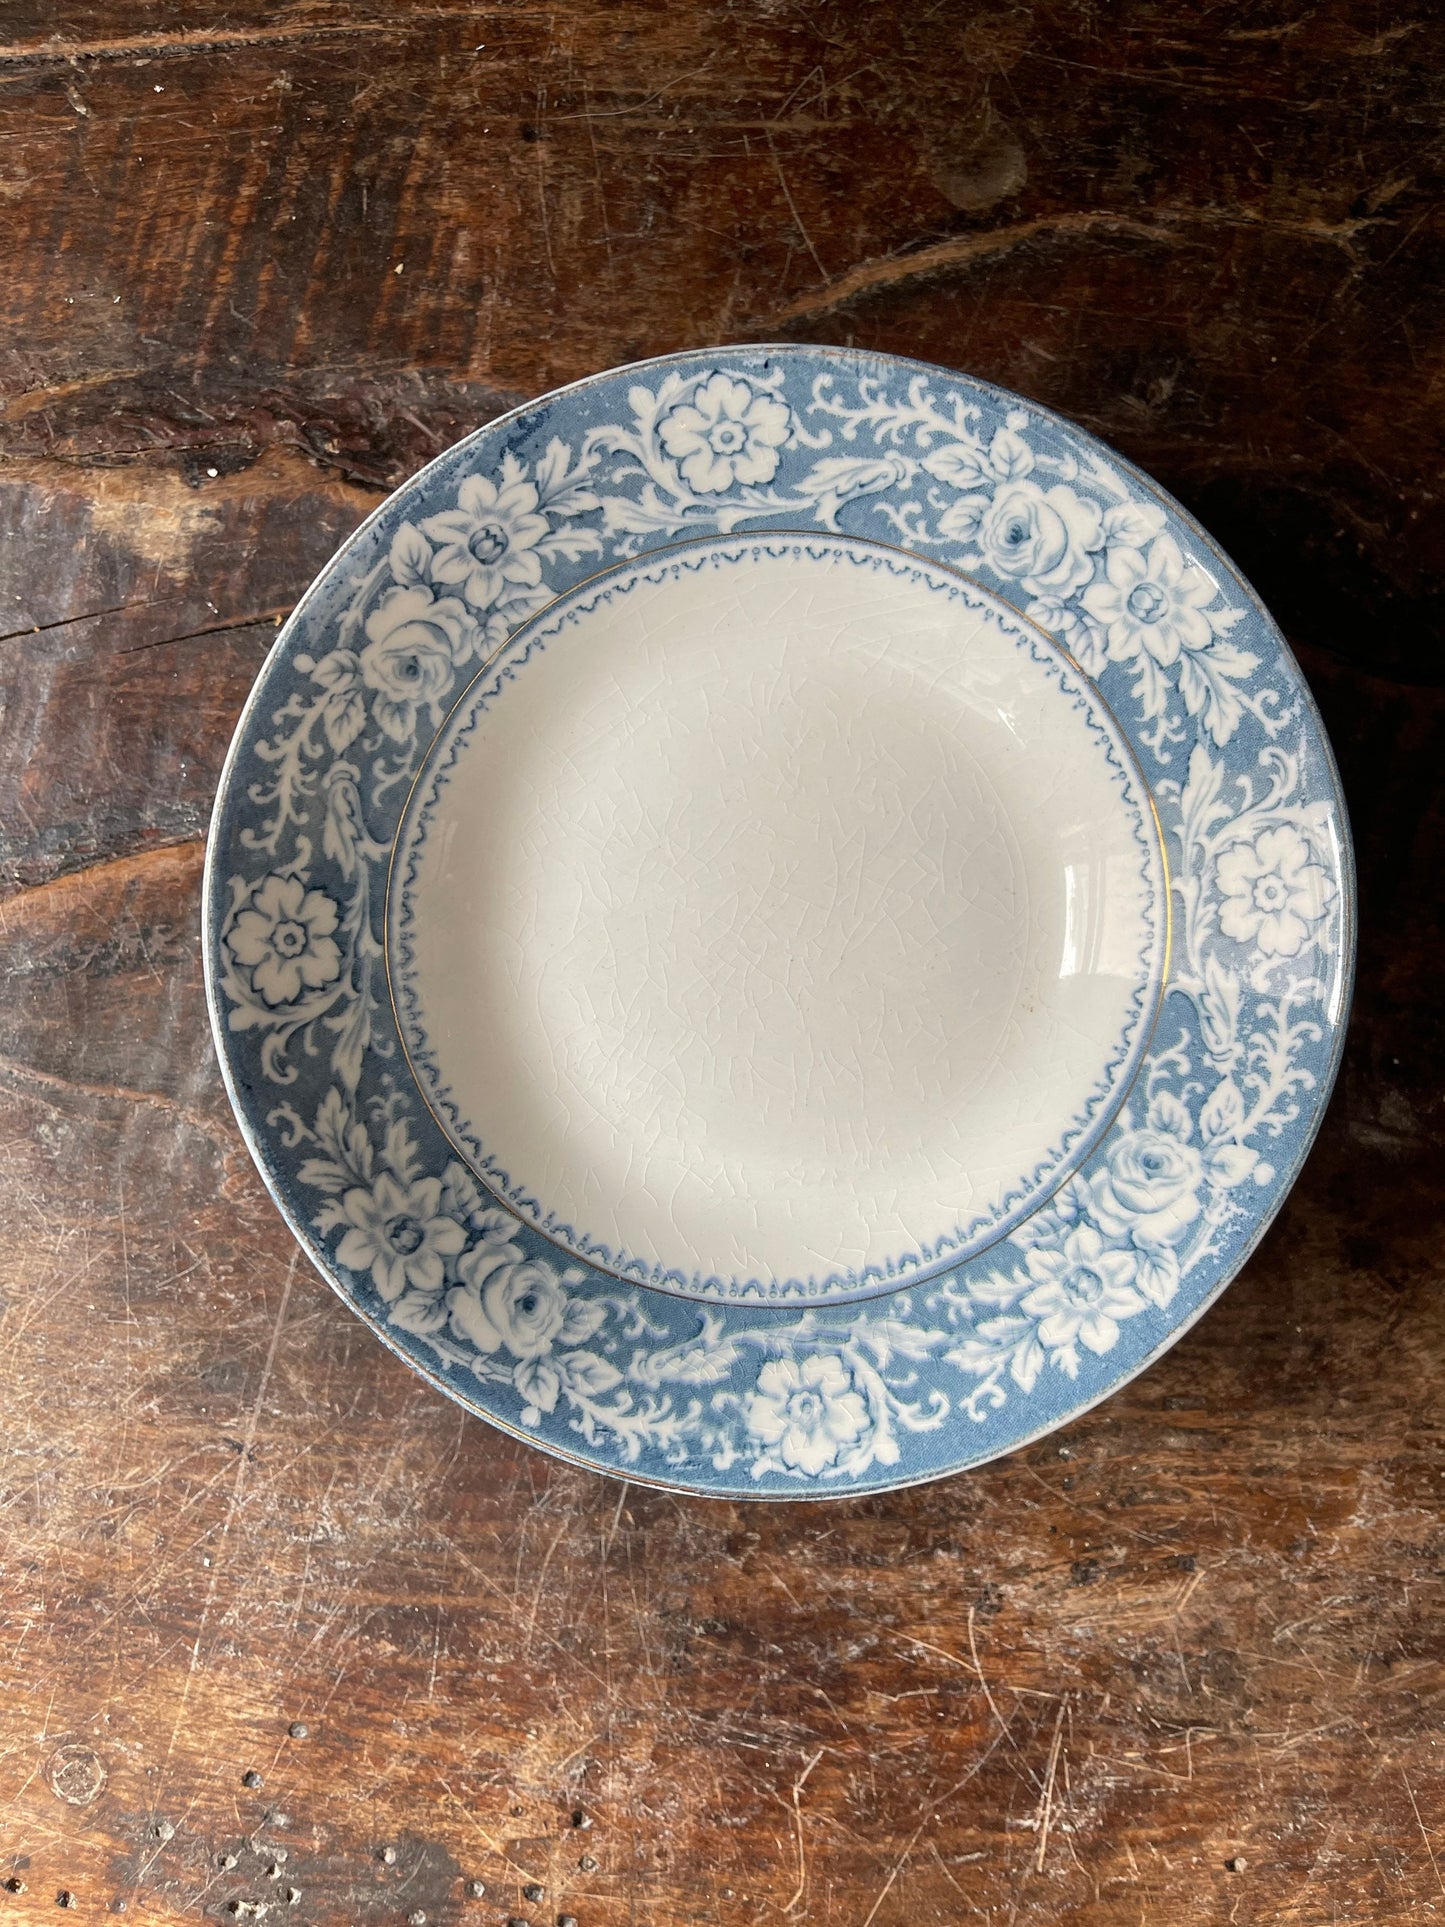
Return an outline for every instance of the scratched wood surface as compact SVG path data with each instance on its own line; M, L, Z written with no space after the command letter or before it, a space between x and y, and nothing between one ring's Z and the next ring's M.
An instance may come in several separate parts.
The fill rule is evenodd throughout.
M1445 395L1445 16L1421 0L1136 0L906 6L854 0L436 0L9 0L0 13L0 1526L0 1924L125 1913L153 1922L694 1924L1413 1922L1445 1917L1442 1138ZM687 1502L562 1468L458 1413L380 1348L296 1255L231 1125L207 1040L196 935L202 834L228 732L281 616L348 529L433 450L524 395L642 353L742 337L861 342L970 368L1066 410L1160 475L1254 573L1300 651L1340 753L1360 850L1364 929L1357 1011L1342 1085L1308 1171L1244 1278L1154 1371L1066 1432L976 1474L903 1495L810 1508Z

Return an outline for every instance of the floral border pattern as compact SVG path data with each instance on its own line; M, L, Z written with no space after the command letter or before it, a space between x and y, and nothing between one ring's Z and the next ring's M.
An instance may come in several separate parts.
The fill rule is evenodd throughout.
M1015 398L946 371L852 351L765 347L676 357L565 389L479 432L402 489L343 550L284 630L239 728L208 854L207 964L218 1045L248 1141L291 1222L342 1292L396 1347L475 1410L587 1464L694 1489L782 1497L908 1484L991 1458L1091 1404L1147 1361L1226 1283L1281 1200L1318 1123L1337 1058L1353 945L1348 834L1328 751L1298 671L1254 595L1175 506L1084 433ZM1165 1003L1132 1097L1076 1175L1003 1243L929 1282L839 1310L708 1306L633 1289L558 1254L477 1188L451 1154L408 1074L384 991L380 926L387 866L402 804L428 745L470 673L530 614L597 568L692 536L800 524L877 538L975 575L1061 642L1102 689L1151 781L1171 856L1176 938Z

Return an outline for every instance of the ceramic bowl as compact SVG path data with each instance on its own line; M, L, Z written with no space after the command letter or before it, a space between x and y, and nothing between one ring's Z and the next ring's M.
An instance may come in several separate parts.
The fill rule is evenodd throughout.
M973 1466L1058 1425L1123 1384L1178 1337L1235 1275L1283 1200L1318 1126L1339 1058L1352 974L1354 886L1347 825L1328 745L1300 671L1257 596L1186 511L1119 455L1038 405L953 372L853 350L754 345L687 353L592 377L489 424L409 481L350 539L286 624L238 727L212 825L205 905L208 988L221 1066L248 1145L296 1235L348 1304L419 1373L490 1422L581 1464L694 1492L785 1498L876 1491Z

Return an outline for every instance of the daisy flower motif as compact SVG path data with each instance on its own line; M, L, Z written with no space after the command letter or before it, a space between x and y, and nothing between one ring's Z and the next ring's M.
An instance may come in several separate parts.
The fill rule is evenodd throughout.
M541 581L541 560L535 549L550 527L545 517L538 513L538 494L534 485L519 474L505 474L500 488L484 475L469 476L459 487L457 509L425 519L420 525L426 536L439 545L430 566L435 581L458 587L470 607L481 611L513 598L517 591L535 588Z
M251 972L252 984L271 1008L294 1002L306 990L316 990L333 982L341 972L342 955L333 935L339 924L338 906L326 892L308 888L295 876L270 875L263 880L224 938L234 961Z
M1118 1341L1119 1321L1144 1309L1146 1300L1135 1287L1136 1259L1129 1251L1108 1248L1094 1226L1080 1225L1055 1249L1036 1247L1027 1253L1027 1269L1036 1282L1020 1301L1022 1311L1039 1320L1038 1340L1050 1350L1069 1350L1079 1341L1097 1354L1104 1354Z
M1225 935L1239 942L1254 942L1267 957L1295 957L1327 912L1337 890L1323 867L1313 861L1309 845L1294 827L1283 825L1263 831L1255 840L1232 845L1217 859L1216 878L1223 898L1218 919Z
M381 1173L370 1188L357 1186L344 1193L340 1208L348 1226L337 1247L338 1262L356 1271L369 1271L376 1289L388 1303L394 1303L407 1288L439 1294L445 1280L445 1259L460 1253L467 1239L461 1225L441 1211L439 1179L423 1177L406 1186L387 1173Z
M676 461L687 484L700 493L723 493L736 483L763 484L771 480L779 464L778 451L790 433L791 419L789 408L773 396L755 391L747 382L718 372L699 385L690 401L672 408L663 419L658 433L664 450Z
M1212 628L1203 608L1215 598L1216 587L1204 571L1187 562L1172 536L1161 534L1150 545L1147 553L1123 546L1108 550L1104 578L1089 585L1082 597L1084 608L1105 630L1110 658L1121 663L1136 659L1142 651L1164 668L1176 663L1183 649L1203 649L1211 642Z
M743 1402L747 1430L763 1445L775 1449L782 1462L791 1469L817 1477L834 1464L846 1448L856 1446L873 1424L867 1406L844 1359L837 1354L816 1354L799 1361L788 1358L771 1360L762 1367L756 1387Z

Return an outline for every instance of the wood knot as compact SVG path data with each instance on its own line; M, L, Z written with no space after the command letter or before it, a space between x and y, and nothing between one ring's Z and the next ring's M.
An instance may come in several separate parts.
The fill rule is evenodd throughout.
M69 1744L58 1749L49 1761L46 1771L48 1783L57 1798L72 1806L83 1807L94 1801L103 1789L108 1778L106 1766L94 1749L82 1744Z

